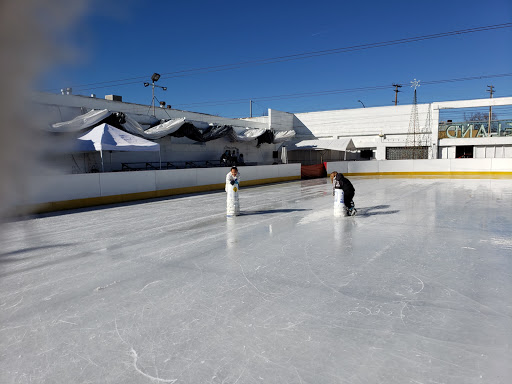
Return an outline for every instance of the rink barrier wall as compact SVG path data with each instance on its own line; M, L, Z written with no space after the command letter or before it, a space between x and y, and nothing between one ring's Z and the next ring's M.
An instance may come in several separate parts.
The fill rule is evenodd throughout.
M417 177L437 177L472 178L512 178L512 159L504 158L488 158L486 159L441 159L419 160L393 160L371 161L353 161L327 162L326 167L328 175L334 171L340 172L349 176L384 176Z
M184 194L189 194L212 191L224 190L226 174L230 171L229 167L217 168L166 170L160 170L129 172L62 175L54 175L35 178L33 195L26 198L18 211L25 213L30 212L41 213L90 207L101 205L121 203ZM238 167L241 175L241 187L296 180L300 179L300 164L283 164L278 165Z

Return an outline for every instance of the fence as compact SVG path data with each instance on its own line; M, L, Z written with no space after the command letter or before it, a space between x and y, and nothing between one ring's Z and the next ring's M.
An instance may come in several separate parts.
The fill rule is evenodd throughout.
M33 211L43 212L84 207L160 197L186 193L193 193L218 190L224 189L225 178L229 169L225 167L215 167L213 168L199 168L164 170L151 170L135 172L124 172L54 175L35 177L32 181L31 189L32 193L19 203L19 207L26 207ZM241 186L245 186L300 179L301 170L299 164L282 164L274 165L239 167L242 179Z

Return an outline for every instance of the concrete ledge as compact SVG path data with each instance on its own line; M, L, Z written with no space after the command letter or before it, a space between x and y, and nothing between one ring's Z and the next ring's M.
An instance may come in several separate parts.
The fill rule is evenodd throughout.
M85 208L103 205L122 203L155 198L159 198L176 195L213 191L224 190L226 184L223 183L219 184L213 184L187 187L167 189L134 193L122 194L60 201L36 204L25 206L22 209L24 213L30 212L33 213L45 213L66 210ZM282 177L270 178L242 181L241 187L273 183L296 180L300 180L300 176L286 176Z
M512 179L512 172L473 172L467 171L469 172L397 172L353 173L346 173L345 176L371 177L376 178L387 178L385 177L394 178L443 178L466 179Z
M509 178L512 173L512 158L487 158L483 159L441 159L419 160L391 160L356 162L327 162L327 172L340 171L346 175L357 176L372 176L431 177L435 176L444 177L450 177Z

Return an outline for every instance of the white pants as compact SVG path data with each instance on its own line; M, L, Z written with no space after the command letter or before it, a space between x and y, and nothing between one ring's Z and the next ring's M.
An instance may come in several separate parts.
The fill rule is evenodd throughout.
M227 197L226 206L227 207L226 214L228 216L236 216L240 214L239 197L239 184L236 182L233 186L229 183L226 184Z
M334 192L335 192L334 197L334 216L345 216L347 215L346 208L344 202L344 193L342 189L335 189Z

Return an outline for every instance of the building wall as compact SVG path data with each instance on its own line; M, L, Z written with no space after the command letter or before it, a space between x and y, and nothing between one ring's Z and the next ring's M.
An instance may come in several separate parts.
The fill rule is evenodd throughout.
M471 138L459 138L443 139L439 140L439 147L441 151L440 157L444 159L452 159L456 158L456 146L473 146L473 158L512 158L512 137L505 136L507 137L493 137Z
M512 145L483 145L481 146L474 146L473 153L473 158L512 158ZM456 159L456 146L451 146L449 147L441 147L441 154L439 157L443 159Z
M389 135L393 135L395 139L400 139L400 136L407 135L411 111L411 105L405 105L401 106L350 109L344 110L326 111L295 114L299 123L294 126L298 135L306 135L313 134L318 138L327 137L336 139L350 137L359 141L367 139L369 137L375 138L380 134ZM420 127L424 127L428 109L428 105L424 104L418 106L418 112ZM307 126L307 130L303 129Z
M357 148L370 148L375 149L375 159L380 160L385 159L385 147L390 146L405 146L408 132L412 106L408 105L397 106L369 108L363 108L344 110L301 113L295 114L296 118L294 126L298 136L304 137L329 138L338 139L350 137ZM425 130L429 108L429 104L418 104L418 114L419 130ZM431 127L427 132L431 135Z
M411 118L412 105L395 106L312 112L295 114L293 127L296 131L299 138L332 138L336 139L350 137L357 148L375 148L375 160L385 160L386 147L398 147L405 146ZM508 105L512 105L512 97L501 98L451 101L417 105L419 129L429 135L432 143L432 157L436 158L439 154L447 153L447 150L437 149L438 141L439 111L443 109L452 109Z
M267 116L259 116L257 117L251 117L243 118L239 119L242 120L252 122L258 122L266 124L269 128L269 117Z
M269 109L269 127L277 131L284 131L293 129L294 115L295 114Z

